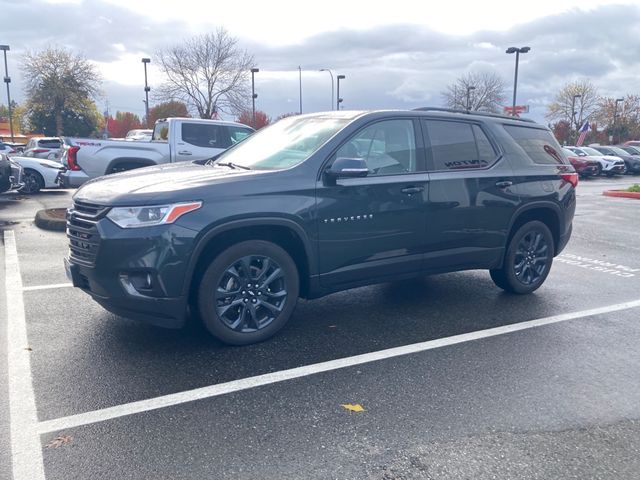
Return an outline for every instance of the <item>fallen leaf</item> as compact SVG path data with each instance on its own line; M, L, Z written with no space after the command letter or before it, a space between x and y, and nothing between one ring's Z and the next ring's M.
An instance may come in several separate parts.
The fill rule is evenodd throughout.
M73 437L66 435L68 436L59 436L55 438L50 442L46 445L46 448L58 448L67 445L71 443L73 439Z
M359 404L341 404L342 407L349 411L356 412L360 412L364 411L364 408Z

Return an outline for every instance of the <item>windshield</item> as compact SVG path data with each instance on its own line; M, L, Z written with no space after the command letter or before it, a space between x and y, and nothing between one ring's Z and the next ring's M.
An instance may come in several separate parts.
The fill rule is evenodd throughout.
M570 155L587 156L587 153L579 149L575 148L568 148L564 150L566 150L570 152Z
M624 156L629 155L628 152L627 152L622 149L618 147L608 147L617 155L622 155Z
M588 147L583 147L582 150L586 153L591 156L601 156L604 155L600 152L592 148Z
M243 141L236 147L229 150L216 159L216 163L230 163L242 167L260 170L273 170L289 168L301 163L307 159L350 120L345 118L315 117L289 117L261 130Z

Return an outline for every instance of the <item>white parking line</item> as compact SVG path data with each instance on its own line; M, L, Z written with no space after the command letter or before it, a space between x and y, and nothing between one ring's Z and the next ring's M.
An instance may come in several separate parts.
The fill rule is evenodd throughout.
M50 289L63 288L73 287L73 284L69 283L65 283L61 284L55 284L45 285L33 286L23 287L23 291L27 292L28 291L34 291Z
M135 402L46 421L38 423L38 433L48 433L95 423L122 417L218 396L316 374L429 350L543 326L571 320L640 307L640 299L633 301L587 310L564 314L448 337L369 353L300 367L261 375Z
M8 360L8 387L10 414L11 454L14 480L44 480L44 469L40 439L36 429L38 422L33 388L29 345L27 337L22 282L14 233L10 230L4 232L5 258L6 294L8 314L7 324Z

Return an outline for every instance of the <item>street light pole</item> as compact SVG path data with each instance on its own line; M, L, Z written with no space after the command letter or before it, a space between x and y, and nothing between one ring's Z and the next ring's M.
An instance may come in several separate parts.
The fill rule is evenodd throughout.
M571 126L570 132L572 133L575 126L576 132L577 132L578 127L575 123L575 113L576 115L575 108L575 101L577 98L581 98L581 94L575 94L577 95L573 95L572 99L571 116L570 126Z
M259 68L251 68L252 88L252 126L255 130L256 126L256 118L255 101L258 96L255 92L254 74L259 72Z
M144 65L145 81L145 85L144 89L145 93L145 122L148 129L149 127L149 102L148 97L150 89L147 82L147 64L150 63L150 58L142 58L142 62Z
M617 115L618 103L622 102L624 101L623 97L615 100L614 114L613 119L613 132L612 138L615 144L615 137L616 125ZM618 134L618 138L620 137Z
M507 55L508 54L516 53L515 69L514 82L513 98L512 107L512 116L516 116L516 103L517 87L518 73L519 57L520 53L526 53L530 51L530 47L519 47L521 48L513 47L509 47L506 51Z
M10 49L10 45L0 45L0 50L2 50L4 54L5 74L4 81L6 84L8 104L9 119L11 142L14 143L14 131L12 121L12 108L10 94L10 85L11 79L8 74L7 53Z
M337 75L337 96L336 109L340 111L340 102L341 104L343 100L344 99L340 98L340 80L345 79L345 75Z
M475 86L467 86L466 103L466 109L468 113L470 110L470 92L476 88Z
M299 71L299 113L302 114L302 73L301 66L298 67Z
M319 72L323 72L325 71L329 73L331 77L331 110L333 110L334 89L334 80L332 71L330 69L326 69L324 68L319 70L321 71Z

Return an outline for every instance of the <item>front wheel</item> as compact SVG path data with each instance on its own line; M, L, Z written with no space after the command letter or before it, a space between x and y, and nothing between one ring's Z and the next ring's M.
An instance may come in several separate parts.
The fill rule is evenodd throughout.
M527 294L533 292L543 284L549 273L553 262L554 246L553 237L548 227L540 221L530 221L520 227L510 240L504 260L502 269L490 270L491 277L496 285L506 291L518 294Z
M38 193L41 189L45 187L45 182L41 174L34 170L30 169L25 169L22 177L22 181L24 185L18 191L19 193L28 194L33 194Z
M299 278L296 264L284 249L270 242L259 240L252 240L239 243L225 250L216 257L207 268L200 283L198 294L198 305L202 320L208 331L223 342L235 345L244 345L262 341L272 336L284 326L289 319L295 307L299 292Z

